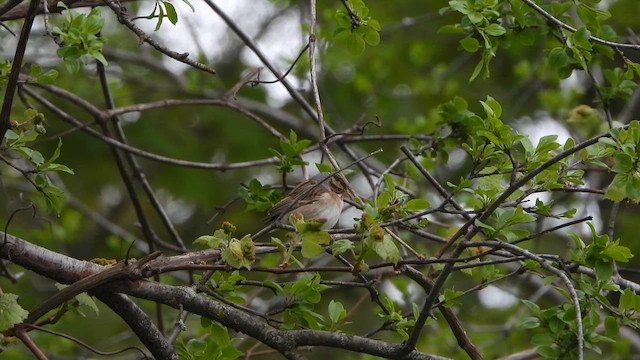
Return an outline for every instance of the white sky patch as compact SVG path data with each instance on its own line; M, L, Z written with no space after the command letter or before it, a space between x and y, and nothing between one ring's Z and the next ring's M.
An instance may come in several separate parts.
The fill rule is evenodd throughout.
M382 292L386 295L393 301L401 306L406 304L405 297L404 299L404 294L390 281L384 281L382 284Z
M478 296L479 300L484 307L498 309L504 309L508 308L512 306L518 302L518 298L515 296L493 285L489 285L489 286L483 289L478 292Z
M298 56L304 45L302 33L300 27L300 21L299 13L294 11L289 11L285 14L280 15L278 20L272 24L260 38L255 40L258 47L268 56L271 63L283 74L290 68L292 63ZM240 57L244 64L253 69L258 68L264 68L261 72L261 80L275 80L275 78L253 51L245 47L242 52ZM280 107L286 104L290 99L290 95L283 85L279 84L261 86L267 86L267 101L271 106ZM289 74L286 78L296 87L303 87L303 81Z
M179 224L183 223L190 218L193 214L195 210L195 205L181 199L175 197L168 192L164 189L157 190L157 195L167 215L171 221L175 224Z
M215 61L217 56L222 55L231 42L230 36L234 36L220 17L203 1L190 1L195 11L182 1L173 2L178 16L178 21L175 26L165 18L160 29L155 31L157 19L140 19L136 21L136 25L163 45L177 52L188 52L193 59L200 51L208 56L206 57ZM217 1L216 4L229 16L235 20L239 27L251 36L255 35L261 23L260 19L268 16L275 11L274 7L265 1L252 1L250 6L255 11L247 12L248 1ZM136 16L145 17L152 13L156 2L143 2ZM167 57L165 64L175 71L183 71L188 66Z
M580 86L583 84L584 80L584 74L581 74L583 73L577 71L573 71L571 75L568 78L561 80L559 86L561 90L566 91L577 88L581 88L584 86Z
M571 136L568 130L557 120L544 113L536 114L535 119L526 118L518 122L514 127L518 129L519 132L528 136L534 147L538 145L539 140L543 137L549 135L557 135L558 137L556 141L562 145L566 142L567 139Z
M295 10L280 14L281 9L268 1L235 0L237 1L216 1L217 5L246 33L252 38L259 48L282 73L286 72L303 47L305 41L300 25L300 15ZM136 24L164 46L178 52L188 52L193 60L201 53L205 54L209 65L215 69L215 65L230 47L239 43L239 39L206 3L199 1L190 1L196 12L180 0L174 3L178 16L178 21L175 26L165 19L160 29L154 32L157 19L146 20L146 19L137 20ZM263 85L267 95L267 102L274 107L280 107L290 101L290 95L280 83L272 85ZM242 51L240 57L243 63L251 70L265 66L252 51L245 47ZM162 58L169 70L179 73L187 69L188 65L169 58ZM147 16L152 12L155 2L145 2L138 12L137 16ZM268 69L262 69L261 80L271 80L275 78ZM304 84L298 79L290 75L286 78L295 86L300 87ZM264 22L277 15L277 20L270 23L268 28L263 29ZM252 11L246 11L249 6Z

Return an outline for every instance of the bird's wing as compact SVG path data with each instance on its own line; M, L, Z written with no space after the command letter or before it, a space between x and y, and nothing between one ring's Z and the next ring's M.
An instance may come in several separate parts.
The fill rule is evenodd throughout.
M323 191L320 186L311 189L316 183L312 181L304 181L296 186L287 196L277 203L267 212L268 216L264 220L269 221L276 220L286 213L290 212L296 208L305 205L315 202L317 197L316 194Z

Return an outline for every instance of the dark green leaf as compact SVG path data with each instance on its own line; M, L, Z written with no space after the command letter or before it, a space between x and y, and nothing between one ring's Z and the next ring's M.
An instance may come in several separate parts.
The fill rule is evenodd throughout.
M171 3L167 1L163 1L164 6L166 11L167 17L172 24L174 25L178 22L178 17L175 8Z

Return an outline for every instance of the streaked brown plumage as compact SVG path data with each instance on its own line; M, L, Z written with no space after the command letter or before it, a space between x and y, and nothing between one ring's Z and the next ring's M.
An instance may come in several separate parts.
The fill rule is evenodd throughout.
M301 213L306 220L315 219L327 219L322 228L327 229L332 228L337 222L340 216L343 205L342 199L344 195L349 195L347 191L348 187L346 180L342 174L337 174L329 178L329 174L320 173L305 181L299 184L284 198L270 209L266 221L273 221L281 219L288 219L290 213Z

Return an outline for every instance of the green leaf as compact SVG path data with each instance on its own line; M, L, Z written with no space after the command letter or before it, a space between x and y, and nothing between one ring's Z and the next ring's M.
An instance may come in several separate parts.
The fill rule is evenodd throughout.
M345 239L341 239L333 242L332 247L332 253L335 257L335 255L339 255L349 250L354 249L354 244L351 240Z
M492 36L500 36L505 34L506 33L506 29L500 25L495 23L487 26L481 29L484 31L484 32Z
M74 299L77 301L80 315L85 316L82 310L90 310L97 315L99 315L99 310L95 302L91 296L86 293L82 293L75 296ZM58 283L55 285L58 290L61 290L69 286Z
M607 316L605 319L604 323L605 329L605 335L609 337L616 337L619 333L619 325L615 317L611 316Z
M539 306L535 303L531 301L527 300L522 300L522 303L526 306L527 306L530 311L535 315L539 314L541 310Z
M413 199L409 201L408 201L405 206L408 211L416 212L424 210L429 208L430 207L430 203L425 199Z
M520 325L521 327L527 329L531 329L540 327L541 324L539 319L534 317L530 317L521 322Z
M619 202L623 200L627 195L626 188L628 177L628 175L624 174L617 174L611 183L608 187L606 192L604 196L606 200L607 199L615 202Z
M465 32L464 27L459 24L455 24L451 25L445 25L441 27L437 30L438 33L451 34L465 34Z
M301 234L302 238L302 247L301 252L304 258L312 258L318 256L324 252L324 247L321 245L328 245L331 239L327 231L321 231L317 232L310 232Z
M255 245L248 234L240 240L234 238L230 240L227 247L222 251L221 258L230 266L236 268L246 267L248 270L255 260Z
M600 280L606 281L610 280L613 275L613 262L609 261L605 261L600 259L598 259L595 264L594 268L597 276Z
M443 302L443 306L447 308L452 308L450 307L461 305L461 303L457 300L463 293L464 292L454 290L452 289L445 289L442 295L439 296L439 301Z
M470 37L468 37L461 40L460 39L460 44L465 51L472 53L476 52L480 47L479 41L477 39Z
M615 154L615 164L610 170L617 173L627 173L633 170L635 165L634 164L634 159L630 155L625 153L620 152Z
M613 243L613 244L608 246L602 253L604 255L608 257L617 262L628 262L630 258L634 257L629 248L621 245L617 245L617 243Z
M226 241L223 239L214 236L208 235L203 235L194 240L193 243L195 245L202 245L208 248L213 248L211 249L219 248L223 247L225 245Z
M363 38L366 43L372 46L377 46L380 42L380 37L379 32L371 27L365 27L364 29Z
M485 67L485 60L483 56L480 61L477 64L473 71L471 76L470 77L469 82L473 81L482 71Z
M552 359L557 359L558 357L558 351L554 348L550 346L541 346L536 349L536 352L540 355L545 358Z
M626 192L628 198L634 202L640 202L640 176L634 173L627 178L627 183L625 188Z
M85 19L85 21L82 27L86 34L93 35L98 33L103 28L104 24L104 18L101 17L101 12L99 7L95 7Z
M103 55L101 51L97 51L95 52L90 52L89 55L90 55L100 62L102 64L106 66L108 63L106 59Z
M555 135L549 135L541 138L536 148L535 153L538 154L544 154L557 149L560 147L560 143L555 142L559 136Z
M350 53L355 56L355 55L359 55L364 51L365 47L365 42L363 38L355 32L351 32L348 37L347 40L347 47Z
M163 1L163 3L165 7L167 17L172 24L174 25L178 22L178 17L175 8L171 3L167 1Z
M59 216L63 206L66 200L66 197L63 191L51 183L47 178L45 186L40 189L50 209L52 210Z
M371 241L371 247L376 253L379 256L383 259L393 262L394 264L398 262L401 258L399 250L394 242L390 236L385 235L382 240L376 241Z
M40 171L55 171L64 172L70 174L74 174L74 171L66 166L65 165L53 163L54 164L46 164L38 167L39 172Z
M15 325L20 323L27 318L28 312L21 307L17 302L18 296L14 294L8 293L2 293L0 296L0 331L4 331L11 328Z
M320 163L315 163L316 167L317 168L319 172L326 173L331 173L334 171L335 171L332 165L328 164Z
M165 12L163 7L161 6L157 6L158 12L156 27L155 27L154 31L158 31L160 29L165 16ZM149 15L149 18L153 18L153 17L155 14L155 8L153 13Z
M50 70L49 70L43 74L37 77L36 81L39 83L44 84L53 84L58 77L59 74L57 70L52 69Z
M640 296L636 294L630 289L625 289L622 293L620 297L619 303L619 307L620 311L632 310L632 311L636 312L640 311Z
M332 323L335 324L342 320L346 315L346 311L343 305L339 302L337 302L333 300L332 299L330 303L328 306L329 317Z
M487 115L490 117L500 118L502 111L501 105L495 99L490 96L488 96L486 101L481 101L481 105L482 105Z
M550 334L546 333L542 333L540 334L535 334L531 339L531 344L538 346L551 345L553 344L554 340L554 339Z
M191 8L192 12L195 12L195 9L193 5L187 0L181 0L184 1L182 2L186 4Z
M376 200L376 205L378 209L381 209L386 207L389 206L391 200L391 196L389 192L388 191L384 191L379 194L377 199Z
M80 308L87 309L91 310L94 314L99 315L99 310L94 300L90 295L85 292L80 294L75 297L78 302Z
M36 64L31 64L30 69L30 74L33 76L37 76L41 74L42 70L42 68Z
M14 150L19 153L26 159L32 161L35 165L39 165L44 164L45 161L43 156L39 151L31 149L31 148L22 146L24 147L15 148Z
M272 243L279 249L277 250L284 253L286 250L287 249L283 242L279 239L274 237L271 237L271 243Z
M592 46L590 41L591 33L585 26L581 26L576 32L571 35L571 39L574 45L576 45L586 50L591 50Z
M549 65L554 68L558 69L565 66L570 63L570 58L564 49L560 47L555 48L551 49L547 57Z

